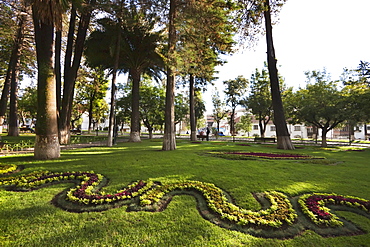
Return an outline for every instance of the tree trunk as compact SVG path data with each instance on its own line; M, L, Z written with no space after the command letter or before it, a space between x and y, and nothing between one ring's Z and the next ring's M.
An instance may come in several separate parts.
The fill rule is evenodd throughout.
M68 144L70 141L70 128L72 112L72 107L74 95L75 81L76 81L78 69L79 69L88 27L90 22L91 14L92 10L84 9L81 15L75 42L74 43L75 22L77 13L72 4L72 10L71 15L69 32L68 37L66 54L64 72L64 85L63 92L62 107L60 117L60 124L59 128L60 136L60 140L61 144ZM95 0L90 0L90 7L95 6ZM72 52L73 46L74 48L74 52ZM72 59L72 53L73 55L73 62Z
M287 128L281 96L279 85L278 73L276 65L277 61L275 56L275 52L273 43L272 30L271 20L270 7L269 0L265 0L266 11L264 11L266 31L267 53L267 57L268 67L270 79L270 83L274 113L274 122L276 127L277 141L277 149L292 150L295 149L290 139L290 135Z
M131 105L132 109L131 114L131 128L129 142L141 142L140 135L140 113L139 109L140 93L140 72L135 69L130 69L130 73L132 80L132 101Z
M5 118L9 94L9 89L12 88L11 105L11 112L9 118L10 123L8 130L8 135L13 136L18 136L19 134L17 112L17 88L19 69L20 60L21 52L23 47L24 35L24 30L27 19L27 15L21 14L19 18L17 33L16 33L13 45L13 47L7 71L0 103L0 135L2 132L3 125ZM26 11L25 9L21 11Z
M194 78L193 74L190 74L190 79L189 92L190 110L190 127L191 131L190 140L192 141L196 141L197 139L196 132L196 127L195 108L194 82Z
M116 85L116 79L119 62L120 56L121 35L121 31L120 24L121 26L121 21L120 19L117 28L117 37L114 49L114 62L112 74L111 96L111 103L109 120L108 137L107 146L109 147L113 146L114 130L115 126L115 107L116 103L115 99Z
M15 67L12 71L11 81L10 100L9 119L8 132L8 136L19 136L19 132L18 113L17 102L18 90L18 86L19 66L19 61Z
M34 27L36 46L38 73L38 87L37 91L38 97L38 107L36 129L36 138L34 152L34 157L41 160L52 159L60 157L60 149L58 137L57 115L56 102L56 85L53 64L53 37L54 29L52 24L43 22L38 16L37 11L37 6L33 5L33 11Z
M152 138L153 140L153 128L148 128L149 136L150 141Z
M174 55L176 44L176 30L174 25L176 14L177 0L170 0L169 22L168 43L169 48L168 55L169 62L167 70L166 100L165 107L165 123L163 143L162 150L168 151L176 149L176 139L174 122L175 116L174 106L175 94L175 74L174 70L175 66L175 60Z
M56 31L55 44L55 51L54 60L56 83L56 90L58 118L60 121L60 117L61 99L61 90L62 86L61 71L61 57L62 37L62 30L58 30ZM62 25L60 22L60 26Z
M327 130L326 128L322 128L322 140L321 147L327 147L327 136L326 136L328 131Z
M365 140L368 140L368 134L367 129L367 125L365 122L364 127L364 136Z
M265 128L262 122L263 121L262 118L262 114L259 114L259 122L260 134L261 138L264 138L265 136Z
M8 66L8 68L6 78L4 82L4 84L0 101L0 134L2 134L3 130L3 126L5 119L6 112L7 110L9 93L10 87L11 74L12 68L11 70L12 58L14 57L12 57Z
M92 96L90 99L88 113L89 117L88 118L88 134L92 133L91 132L91 126L93 118L93 103L95 96ZM94 130L94 125L93 128Z
M230 130L232 137L233 142L235 142L235 134L236 136L235 131L235 107L233 107L232 110L231 117L230 126Z
M349 143L351 146L351 144L355 139L355 134L354 129L355 125L353 123L349 123L348 125L349 131L348 129L349 137Z
M217 121L217 128L216 139L217 141L219 136L220 130L219 125L220 127L220 121Z

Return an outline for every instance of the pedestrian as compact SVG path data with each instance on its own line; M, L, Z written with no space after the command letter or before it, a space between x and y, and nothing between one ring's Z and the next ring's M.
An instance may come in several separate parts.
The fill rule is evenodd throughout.
M206 140L209 141L209 137L210 131L209 127L207 127L206 134Z

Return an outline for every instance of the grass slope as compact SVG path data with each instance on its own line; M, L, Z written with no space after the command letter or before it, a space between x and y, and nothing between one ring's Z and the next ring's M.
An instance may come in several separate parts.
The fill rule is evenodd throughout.
M91 148L63 151L60 159L51 161L34 161L32 155L0 157L0 163L24 165L25 169L20 173L27 173L37 170L64 171L93 171L109 178L109 185L102 190L108 193L117 191L133 181L149 178L164 181L183 179L195 180L212 183L226 191L234 198L237 205L246 209L259 210L260 206L251 193L275 190L282 192L290 197L309 192L322 192L356 196L370 200L369 179L370 168L367 164L370 156L370 149L362 152L346 151L338 148L330 149L312 148L299 149L289 152L300 154L325 157L325 160L268 160L264 159L236 160L225 159L206 154L212 151L287 152L282 150L277 150L269 145L260 145L242 146L231 143L205 142L198 144L179 140L176 151L160 152L162 143L157 141L144 141L140 143L122 143L114 147ZM0 189L0 246L180 246L366 246L370 246L370 219L348 212L335 212L338 216L342 216L353 222L367 233L362 235L333 237L322 237L309 229L293 239L274 239L258 238L241 232L224 229L202 218L196 208L196 201L193 197L184 195L175 196L164 212L126 212L126 206L102 212L79 213L70 213L54 206L50 202L52 198L72 184L58 184L30 192L13 192Z

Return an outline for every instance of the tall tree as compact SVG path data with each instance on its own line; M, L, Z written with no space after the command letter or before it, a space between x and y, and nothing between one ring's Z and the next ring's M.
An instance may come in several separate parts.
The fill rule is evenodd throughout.
M38 71L38 109L36 129L36 138L34 152L34 157L37 159L52 159L60 157L60 150L58 134L56 95L56 91L55 72L53 66L53 49L54 25L62 15L63 11L63 6L58 2L50 0L47 1L35 0L32 6L32 11L34 27L36 47Z
M247 0L238 0L239 4L241 5L239 22L239 29L242 39L247 40L252 43L258 39L258 34L265 32L266 36L267 52L267 60L270 79L273 108L274 110L274 122L276 127L277 139L277 148L291 150L289 149L294 149L287 127L280 90L278 72L276 65L277 61L273 42L272 27L271 13L277 14L285 2L287 0L276 0L274 1L266 0L251 1ZM262 25L264 19L264 29Z
M274 122L276 127L277 141L277 148L282 149L288 150L295 149L291 141L289 132L288 131L286 121L280 89L278 73L277 66L277 61L274 48L272 32L271 15L271 10L269 0L265 0L264 5L264 12L266 33L267 53L268 70L269 70L272 101L274 112Z
M128 18L126 18L127 21L123 23L123 40L122 44L123 58L125 62L124 66L128 69L130 78L132 79L132 105L131 128L130 137L129 141L134 142L140 142L140 114L139 110L140 90L140 85L141 77L144 72L158 77L159 73L163 67L163 60L161 56L158 52L158 47L161 41L161 31L156 32L154 30L157 20L154 15L148 15L141 11L139 11L132 5L127 13Z
M167 67L167 76L166 91L165 114L165 121L164 136L163 141L162 150L168 151L176 149L176 141L174 119L175 121L175 111L174 107L175 97L175 89L176 63L175 54L177 38L175 23L179 1L180 0L170 0L170 7L168 16L168 44Z
M119 36L121 40L120 45L120 50L119 69L126 71L128 71L130 80L132 81L132 105L131 128L130 137L129 141L134 142L140 142L140 136L139 92L141 77L144 72L149 74L158 76L159 72L163 66L163 60L161 56L158 52L158 46L161 40L161 32L153 32L156 22L156 18L152 15L147 15L132 5L128 9L124 9L119 33L115 32L113 33L109 32L111 23L109 19L100 20L100 23L104 25L105 29L103 32L99 31L93 32L87 46L93 42L98 46L102 45L96 42L102 38L98 36L106 36L106 39L110 39L114 36ZM103 53L101 48L97 50L88 47L87 51L88 59L90 61L96 58L101 59L95 55L98 53ZM105 60L96 61L102 65L107 66L110 64L104 64ZM106 47L102 49L108 49Z
M99 27L91 33L86 43L87 47L85 53L89 66L94 67L102 67L111 70L112 79L111 80L111 88L109 122L107 146L112 146L114 143L114 129L116 105L116 87L117 74L120 70L122 31L122 24L124 4L124 0L119 0L118 3L115 2L107 7L109 7L108 13L110 18L105 18L98 20Z
M248 82L249 81L242 76L238 76L238 77L232 80L228 80L223 82L223 83L226 87L224 91L226 98L226 103L231 107L230 122L230 131L232 136L235 136L235 113L236 107L242 103L242 99L247 90Z
M60 143L63 144L68 144L70 140L70 128L72 109L72 105L74 94L75 83L77 76L78 69L80 68L81 59L84 47L87 31L89 27L92 12L95 6L96 0L85 0L84 4L80 5L80 18L77 30L77 35L75 29L77 13L76 3L73 2L70 15L69 27L66 51L65 53L64 70L63 97L61 103L59 127Z
M233 37L235 29L231 22L230 13L235 7L230 1L214 0L205 0L201 1L189 1L185 9L181 11L180 19L179 32L178 52L180 56L178 68L183 75L190 75L189 85L190 113L190 123L191 131L190 140L196 141L196 133L195 112L194 108L195 104L195 90L201 89L205 90L207 84L211 83L215 79L214 74L216 73L215 68L218 64L222 66L223 62L218 55L222 54L231 53L234 44Z
M24 44L26 28L28 20L28 14L29 6L22 0L17 7L20 8L16 12L17 25L16 32L12 41L12 45L10 57L2 94L0 104L0 117L1 133L5 115L7 107L8 95L10 90L10 102L9 121L8 136L17 136L19 135L17 107L18 91L18 83L19 77L21 70L21 60L22 50L24 50Z

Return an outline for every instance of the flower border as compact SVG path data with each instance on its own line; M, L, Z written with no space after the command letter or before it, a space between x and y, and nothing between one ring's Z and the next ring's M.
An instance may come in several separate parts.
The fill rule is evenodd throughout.
M306 155L297 154L283 153L276 153L250 152L240 152L234 151L236 152L225 152L224 154L238 155L242 156L259 158L266 159L286 159L293 160L312 159L322 159L322 158ZM270 155L272 156L267 156Z
M76 187L67 190L61 200L70 203L83 210L75 212L104 210L130 203L129 208L137 204L136 210L146 210L157 211L165 208L174 194L192 194L206 206L206 210L198 210L204 218L218 225L231 229L241 229L237 227L252 227L249 229L258 229L262 227L269 229L282 230L296 223L298 216L287 196L280 192L274 191L269 191L258 194L259 198L263 198L264 205L269 204L268 208L256 211L240 208L232 202L224 191L213 184L197 181L179 180L162 184L151 180L145 181L140 180L132 183L125 188L113 194L107 194L98 191L105 185L106 179L103 175L92 172L62 172L37 171L13 177L0 177L0 185L12 190L29 191L59 182L67 181L76 183ZM327 205L347 206L370 213L370 201L358 197L321 193L312 193L300 196L297 201L303 213L315 224L320 227L343 227L343 223L335 214L331 213ZM250 234L261 235L259 231ZM59 206L63 208L62 204L54 204ZM268 230L263 236L268 236ZM219 220L213 220L215 216ZM297 224L303 224L299 220Z
M0 164L0 175L3 175L11 173L17 170L18 167L16 165L12 164L8 164L6 165Z
M303 213L313 221L317 225L334 227L343 226L343 222L338 220L340 219L337 216L331 213L329 208L325 205L338 205L349 206L355 208L361 209L370 214L370 201L357 197L337 195L338 194L315 193L302 195L298 200L298 202L301 208Z
M285 223L289 225L293 224L297 216L288 198L282 193L274 191L268 192L264 192L264 196L271 204L270 208L264 210L256 211L247 210L239 207L228 201L224 192L213 184L196 181L178 181L180 182L159 185L140 197L140 205L145 206L154 205L162 200L166 194L176 190L194 190L202 195L205 199L208 208L222 219L226 219L232 222L243 226L247 225L264 226L279 228Z

